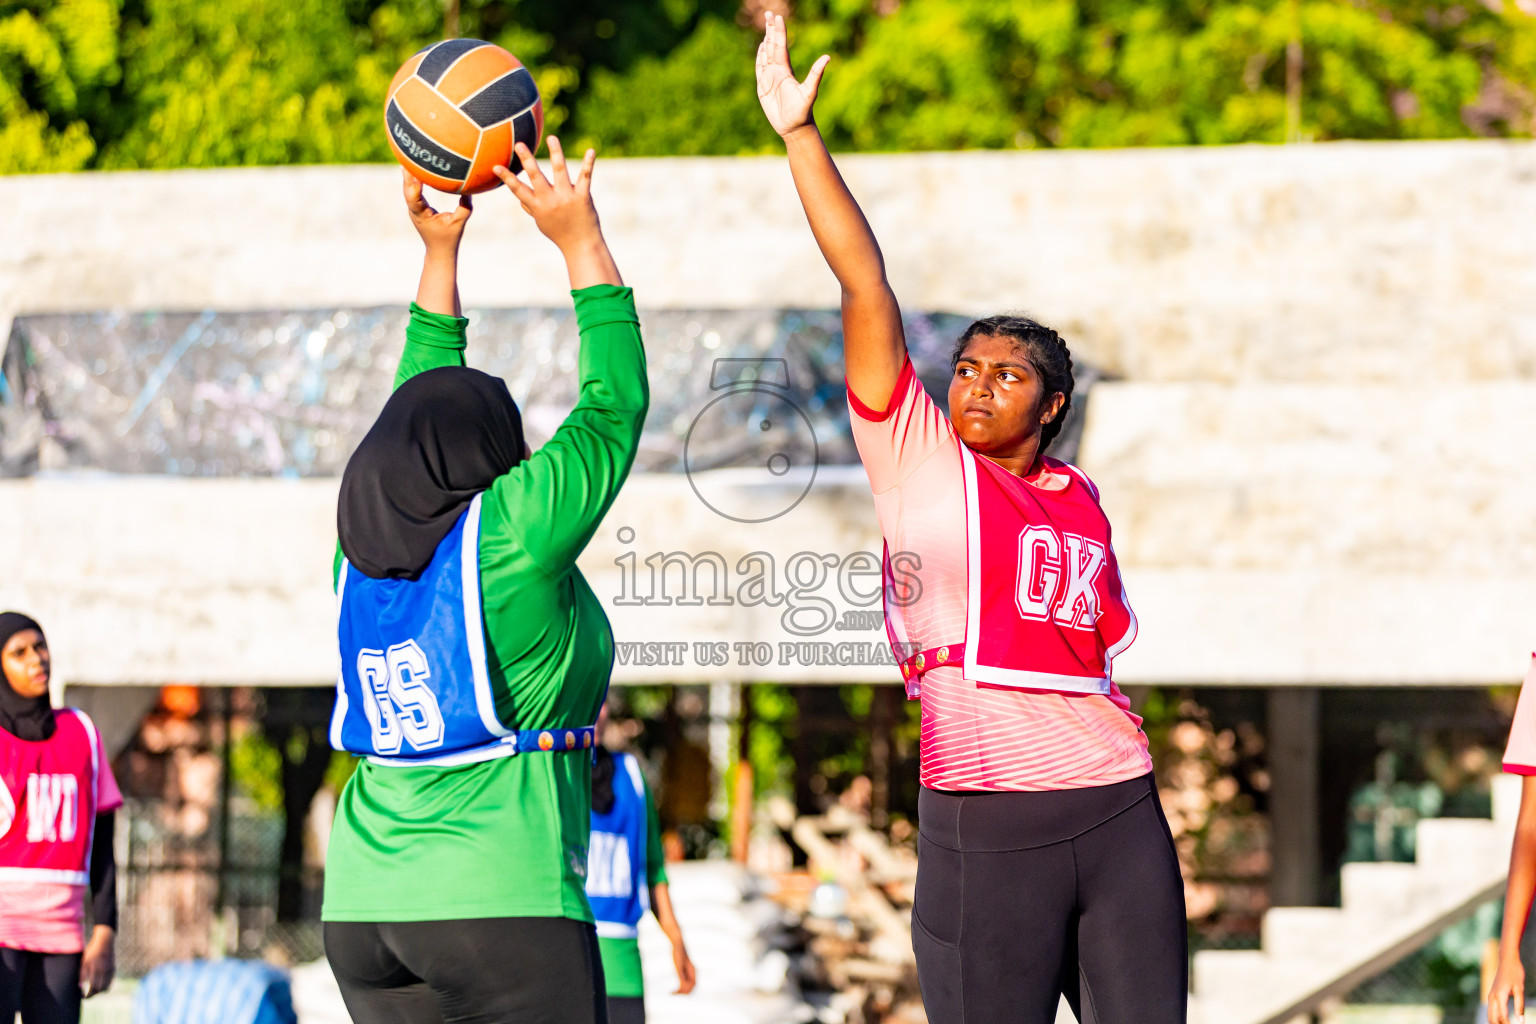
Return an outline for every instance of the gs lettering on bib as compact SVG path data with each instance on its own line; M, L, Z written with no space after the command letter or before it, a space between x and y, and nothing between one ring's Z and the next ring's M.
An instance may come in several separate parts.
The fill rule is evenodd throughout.
M54 736L42 742L25 742L0 729L0 882L45 882L87 886L100 763L94 725L84 713L74 709L62 709L57 713Z
M481 611L478 546L481 499L477 495L438 547L431 562L417 580L370 578L343 560L338 581L338 637L341 661L336 704L331 724L331 744L381 764L464 764L517 753L517 734L499 720L490 686Z
M984 685L1059 692L1109 694L1112 663L1135 639L1137 623L1124 589L1110 537L1110 526L1092 482L1075 467L1047 457L1045 465L1068 478L1065 489L1051 491L1029 484L959 443L965 492L967 548L966 638L921 651L910 639L897 602L887 601L887 629L910 696L919 696L921 675L939 665L962 663L965 678Z

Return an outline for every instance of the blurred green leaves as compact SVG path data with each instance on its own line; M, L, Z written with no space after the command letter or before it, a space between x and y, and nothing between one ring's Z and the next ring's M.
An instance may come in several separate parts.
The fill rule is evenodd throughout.
M862 151L975 148L1102 147L1285 141L1286 47L1298 22L1303 49L1300 135L1313 139L1403 139L1528 134L1535 86L1536 20L1508 2L1358 4L1339 0L1245 2L1241 0L912 0L881 4L804 0L791 24L791 55L802 72L822 51L834 54L817 107L818 122L835 147ZM748 51L755 37L736 25L711 26L709 46L689 44L633 69L603 75L588 97L604 99L600 116L578 106L577 121L613 149L629 153L735 153L759 151L764 145L739 96L748 82L723 75L718 65ZM687 113L646 114L669 95L688 96Z
M631 155L700 155L769 152L778 141L758 106L754 73L756 40L731 22L711 17L667 56L642 58L625 73L598 68L578 109L579 140L574 152L593 145L605 153Z
M119 0L32 0L18 3L0 1L0 172L35 173L78 170L88 165L97 150L87 119L99 110L119 76Z
M370 94L381 90L392 70L360 59L372 50L400 52L411 42L376 38L348 21L343 6L330 0L178 0L145 0L138 17L128 21L124 35L125 99L123 106L124 130L102 157L104 167L195 167L329 162L386 158L377 107ZM431 24L413 26L418 32Z
M1536 20L1511 0L802 0L792 5L792 52L801 71L821 52L834 54L816 116L836 148L869 151L972 148L1095 147L1283 141L1286 133L1287 45L1298 30L1303 53L1299 131L1303 139L1407 139L1529 135L1536 98ZM386 84L403 59L444 31L441 0L0 0L0 173L28 173L96 168L154 168L388 160L378 109ZM506 46L532 66L544 97L548 126L611 155L772 153L778 146L757 108L751 62L758 37L738 0L460 0L459 30Z
M390 159L382 124L382 98L395 71L409 54L442 37L446 11L438 0L0 0L0 173L33 173L100 168L161 168L380 161ZM498 42L531 66L544 99L547 129L562 131L590 68L629 66L648 55L673 51L710 11L733 10L733 0L585 0L460 0L460 34Z

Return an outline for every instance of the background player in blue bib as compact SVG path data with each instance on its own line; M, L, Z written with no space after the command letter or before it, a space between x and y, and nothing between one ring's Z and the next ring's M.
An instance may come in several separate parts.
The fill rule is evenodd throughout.
M690 992L695 986L695 968L689 957L670 900L655 806L637 759L633 755L599 748L593 768L591 830L586 891L594 914L607 992L609 1024L644 1024L643 976L638 943L638 925L646 910L652 910L671 944L681 995ZM607 720L606 706L599 720L599 736Z

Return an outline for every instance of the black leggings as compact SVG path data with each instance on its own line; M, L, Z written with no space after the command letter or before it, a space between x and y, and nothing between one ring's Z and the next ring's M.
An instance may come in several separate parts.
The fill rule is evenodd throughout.
M44 953L0 947L0 1022L11 1024L19 1010L23 1024L78 1024L80 1017L81 994L79 983L82 954Z
M919 863L913 915L913 941L924 1004L931 1024L1052 1024L1062 994L1082 1024L1185 1024L1187 999L1187 942L1182 883L1172 839L1150 775L1127 782L1087 789L1022 793L956 793L922 789L919 796Z
M605 987L594 925L564 918L523 917L398 923L325 922L324 949L352 1019L363 1024L607 1024Z
M615 997L610 996L607 1000L607 1005L609 1017L609 1024L646 1024L645 1007L643 997Z

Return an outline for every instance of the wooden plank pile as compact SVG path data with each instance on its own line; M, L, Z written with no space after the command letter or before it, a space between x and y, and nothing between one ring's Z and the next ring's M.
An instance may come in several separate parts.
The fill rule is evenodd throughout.
M777 899L799 916L806 934L812 975L802 981L809 999L817 988L827 993L827 1017L853 1024L919 1024L925 1023L911 946L911 916L917 864L915 852L892 844L863 814L838 804L818 816L797 815L789 801L777 797L767 803L768 818L808 859L808 870L779 875Z

